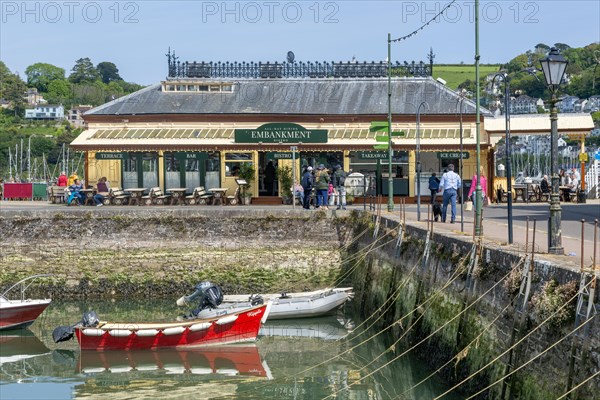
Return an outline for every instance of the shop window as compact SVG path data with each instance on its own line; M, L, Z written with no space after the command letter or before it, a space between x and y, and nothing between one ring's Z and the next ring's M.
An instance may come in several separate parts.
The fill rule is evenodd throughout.
M231 85L222 85L221 88L222 91L225 92L232 92L233 90L233 86Z
M175 91L175 85L166 85L165 88L166 91Z
M177 91L184 91L182 92L186 91L186 85L177 85Z
M198 87L198 91L205 92L209 90L209 89L208 85L199 85Z
M210 91L213 92L220 92L221 90L221 86L219 85L210 85Z
M226 153L225 158L226 162L225 163L225 176L238 176L239 171L242 163L252 163L252 153Z
M197 85L187 85L187 91L192 92L198 91L197 90Z

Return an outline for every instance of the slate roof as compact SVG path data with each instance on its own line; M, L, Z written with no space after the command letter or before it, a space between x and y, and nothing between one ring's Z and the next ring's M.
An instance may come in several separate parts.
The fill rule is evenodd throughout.
M84 115L142 115L165 114L286 114L309 115L358 115L387 114L387 78L348 79L340 78L287 78L285 79L232 79L231 81L208 79L201 81L209 84L213 82L232 83L234 87L232 93L220 92L162 92L160 83L148 87L90 110ZM458 115L458 94L430 77L418 78L392 78L392 114L397 115L414 115L420 103L424 100L428 104L421 108L422 115ZM475 102L465 99L463 106L463 114L475 114ZM491 115L486 109L480 108L482 115ZM173 83L186 81L178 79ZM189 80L196 84L199 80Z

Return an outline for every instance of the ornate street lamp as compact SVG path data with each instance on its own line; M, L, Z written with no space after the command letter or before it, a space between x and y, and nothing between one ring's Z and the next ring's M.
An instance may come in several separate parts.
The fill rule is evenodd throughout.
M558 140L557 113L556 104L558 100L557 95L558 88L562 81L568 62L559 52L557 48L552 47L548 55L545 59L540 60L541 67L547 84L551 92L551 98L550 102L551 106L550 116L551 126L551 159L552 177L551 181L552 185L548 239L548 252L552 254L564 254L564 250L562 246L561 229L561 210L559 194L558 155Z

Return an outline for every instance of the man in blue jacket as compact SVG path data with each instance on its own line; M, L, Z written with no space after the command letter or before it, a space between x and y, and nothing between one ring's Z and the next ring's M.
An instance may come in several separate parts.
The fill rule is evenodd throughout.
M304 172L301 182L301 186L303 187L304 198L303 196L303 208L309 210L310 208L310 198L311 194L314 184L314 177L312 174L313 168L309 165Z

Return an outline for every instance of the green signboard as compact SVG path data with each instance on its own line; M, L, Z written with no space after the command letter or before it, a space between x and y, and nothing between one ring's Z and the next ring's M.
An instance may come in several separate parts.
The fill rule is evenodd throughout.
M438 152L437 154L437 158L441 160L444 159L459 159L461 158L461 154L458 150L457 152ZM469 152L463 152L462 154L462 158L465 159L469 159Z
M181 160L203 160L207 158L207 157L206 153L190 152L178 152L177 154L176 152L176 157Z
M126 152L97 152L94 157L98 160L123 160L128 159L128 153Z
M266 156L266 158L270 160L288 159L292 160L293 156L292 152L268 152ZM296 158L298 158L298 154L297 153Z
M383 159L387 160L389 156L388 151L362 151L357 153L358 158L361 159L378 159L383 160ZM402 157L400 156L406 155L404 151L394 151L393 156L393 158Z
M255 129L235 129L235 143L327 143L327 135L328 131L324 129L307 129L300 125L292 123L267 123Z

